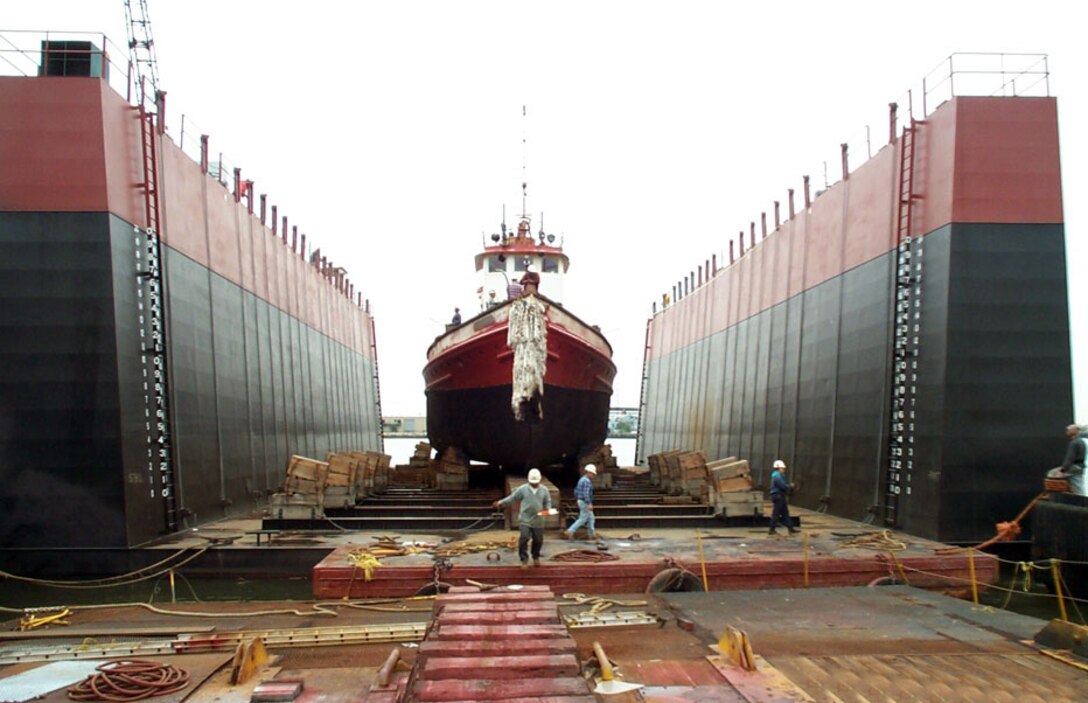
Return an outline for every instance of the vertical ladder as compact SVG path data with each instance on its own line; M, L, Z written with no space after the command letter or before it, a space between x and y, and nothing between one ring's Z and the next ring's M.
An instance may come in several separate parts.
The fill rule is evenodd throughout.
M904 127L900 143L899 199L897 208L893 322L893 349L887 466L882 514L884 526L898 528L901 524L901 501L910 494L914 454L914 439L921 304L921 239L912 236L912 207L917 195L914 191L914 146L917 127L924 123L912 119L909 126Z
M374 367L373 374L376 401L377 419L379 430L379 448L384 454L384 434L382 430L383 424L379 373L375 326L374 319L367 308L367 313L370 318L370 346L372 353Z
M161 233L158 146L159 125L156 112L149 111L142 103L139 109L142 143L143 188L145 197L145 228L137 230L138 327L140 336L147 449L147 469L151 500L162 500L165 531L174 533L179 527L176 479L173 453L166 337L166 308Z
M646 414L646 409L649 374L648 368L650 352L650 333L652 319L647 321L644 345L644 357L640 385L640 396L638 410L636 440L634 462L636 466L642 465L641 456Z

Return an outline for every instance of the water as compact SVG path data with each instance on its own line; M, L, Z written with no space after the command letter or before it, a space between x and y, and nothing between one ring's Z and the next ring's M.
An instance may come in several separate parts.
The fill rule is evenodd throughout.
M386 437L384 441L385 453L391 456L393 465L407 464L414 453L416 444L427 440L423 438ZM619 467L634 466L634 457L636 440L632 438L610 438L606 442L611 445L613 454L616 457Z

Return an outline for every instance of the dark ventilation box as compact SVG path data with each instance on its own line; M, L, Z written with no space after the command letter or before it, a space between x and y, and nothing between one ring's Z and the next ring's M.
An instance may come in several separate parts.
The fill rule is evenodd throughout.
M108 78L108 61L103 50L90 41L69 41L45 40L41 43L41 53L40 76L68 76Z

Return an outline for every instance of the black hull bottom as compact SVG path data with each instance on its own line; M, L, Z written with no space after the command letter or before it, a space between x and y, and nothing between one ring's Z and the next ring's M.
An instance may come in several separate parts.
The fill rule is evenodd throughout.
M458 448L471 460L498 465L508 469L521 469L562 463L573 467L580 455L599 446L606 438L610 393L573 390L546 385L541 404L543 416L539 422L519 422L514 419L510 406L511 386L455 391L430 391L427 395L427 426L430 443L440 453L450 446Z

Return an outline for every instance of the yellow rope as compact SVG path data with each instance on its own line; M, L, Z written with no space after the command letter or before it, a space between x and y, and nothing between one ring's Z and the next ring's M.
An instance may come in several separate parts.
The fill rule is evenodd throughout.
M362 569L364 573L364 577L367 582L372 580L374 571L377 567L381 566L381 562L372 554L364 550L354 550L349 553L347 558L353 567Z
M1068 622L1068 617L1063 596L1062 581L1060 571L1059 560L1055 559L1051 559L1051 566L1055 591L1058 601L1060 614L1062 620Z

